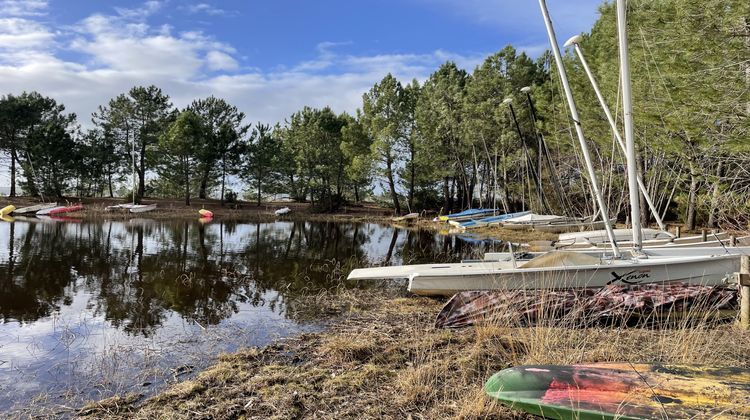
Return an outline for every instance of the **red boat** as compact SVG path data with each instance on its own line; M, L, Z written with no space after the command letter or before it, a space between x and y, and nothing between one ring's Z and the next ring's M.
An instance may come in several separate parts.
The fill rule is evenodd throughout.
M73 212L82 210L84 208L82 204L78 204L80 205L76 205L58 208L53 209L47 214L52 215L56 215Z

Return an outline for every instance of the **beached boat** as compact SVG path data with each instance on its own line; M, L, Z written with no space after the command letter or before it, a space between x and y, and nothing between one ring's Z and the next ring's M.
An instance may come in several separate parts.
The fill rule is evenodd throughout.
M642 250L647 258L613 258L607 249L573 252L561 252L525 253L518 255L507 253L487 253L484 261L472 261L444 264L424 264L356 269L349 274L348 280L409 279L409 291L416 294L446 296L465 290L596 288L611 284L657 284L681 281L692 284L713 285L723 284L739 267L741 256L750 253L749 247L710 248L692 248L666 247Z
M157 208L157 204L150 204L148 205L133 205L133 206L129 208L129 212L132 213L143 213L152 211L156 209Z
M66 207L67 206L54 206L56 207L47 208L40 210L35 213L38 216L42 216L50 214L50 212L51 212L58 209L62 209Z
M213 218L214 215L212 211L204 209L202 209L198 211L199 215L203 218Z
M740 254L722 253L720 248L714 248L716 255L678 256L650 256L646 259L612 259L606 260L582 253L570 252L550 252L531 260L516 268L497 268L493 269L481 268L457 270L453 271L448 270L414 273L409 278L409 291L416 294L434 296L449 296L461 291L474 290L558 289L581 288L598 288L613 284L662 284L676 282L705 285L723 285L740 267Z
M518 230L531 230L535 227L533 226L554 223L563 223L578 222L583 219L570 218L570 217L554 215L542 215L529 212L520 216L509 218L501 223L503 228Z
M9 215L16 209L15 206L11 205L8 205L0 209L0 216L5 216Z
M273 213L278 216L279 216L287 214L291 212L291 209L288 207L284 207L279 209L278 209Z
M58 207L57 203L43 203L37 205L19 208L14 210L13 213L15 215L20 215L32 213L35 213L41 210Z
M450 214L438 217L438 220L446 222L449 221L462 221L481 218L489 215L498 213L498 209L470 209L457 213Z
M556 222L537 224L533 226L533 231L539 231L553 233L576 232L598 230L605 226L605 221L569 221L567 222ZM612 224L616 223L616 218L612 218L609 222Z
M79 205L57 207L51 209L45 214L50 216L55 215L59 215L73 212L82 210L85 207L81 204L77 204Z
M419 213L410 213L405 215L397 217L393 217L392 220L394 222L407 222L417 220L419 216Z
M500 215L492 216L474 220L470 220L462 222L453 220L448 221L450 224L462 230L471 229L493 225L498 225L507 220L527 215L531 213L530 211L526 211L522 212L510 213Z

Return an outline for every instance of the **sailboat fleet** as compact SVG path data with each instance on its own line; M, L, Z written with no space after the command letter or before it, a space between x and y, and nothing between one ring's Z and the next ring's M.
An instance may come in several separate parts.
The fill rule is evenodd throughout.
M572 120L578 138L601 221L597 223L599 230L561 234L555 250L525 253L521 258L512 252L486 254L483 260L449 264L426 264L354 269L347 278L351 280L386 279L409 279L408 289L413 293L423 295L451 295L466 290L597 288L609 285L635 285L680 282L713 286L725 284L732 275L740 270L741 256L750 254L749 238L730 239L726 234L716 234L712 238L700 237L676 238L667 231L642 181L637 173L632 111L632 99L626 27L625 1L617 1L617 27L623 107L624 140L620 134L580 48L581 37L572 37L565 45L574 47L594 89L620 147L625 151L629 196L632 229L613 229L613 223L600 190L562 58L545 0L538 0ZM496 210L470 210L442 217L454 226L468 228L488 225L491 218L505 227L538 229L556 225L584 226L587 222L590 226L594 220L572 220L559 216L543 216L530 213L505 215L496 215ZM640 193L644 194L661 230L640 228Z

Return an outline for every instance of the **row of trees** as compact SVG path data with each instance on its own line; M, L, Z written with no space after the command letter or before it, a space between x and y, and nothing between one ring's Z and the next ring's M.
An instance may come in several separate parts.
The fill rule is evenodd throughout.
M558 77L548 52L535 60L509 46L488 58L470 73L447 61L423 82L413 80L405 84L388 74L363 95L362 107L353 115L306 107L275 126L246 124L244 114L222 99L209 97L178 111L158 87L136 87L110 101L93 115L94 128L83 132L63 106L34 92L0 99L0 147L11 156L11 177L15 180L17 166L22 169L24 191L58 195L73 189L79 195L115 195L115 186L125 184L133 167L137 175L137 195L207 197L213 193L225 200L227 177L241 177L259 203L265 193L285 193L297 200L310 200L322 209L334 209L343 202L378 196L390 203L397 213L429 208L446 212L473 206L496 206L508 211L523 208L574 215L596 213L571 128ZM700 220L712 224L750 213L750 177L747 171L750 68L746 55L750 44L748 3L738 0L709 0L710 5L683 0L631 1L629 24L639 168L661 212L685 218L691 228ZM579 63L571 53L565 59L609 207L623 214L627 204L622 156ZM611 108L616 109L620 96L614 4L604 3L598 20L582 44Z

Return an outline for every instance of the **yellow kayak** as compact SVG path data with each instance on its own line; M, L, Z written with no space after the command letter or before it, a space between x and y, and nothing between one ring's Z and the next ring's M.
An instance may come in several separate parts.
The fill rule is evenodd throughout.
M12 205L9 205L1 209L0 210L0 216L4 216L9 215L14 211L15 211L16 207Z

